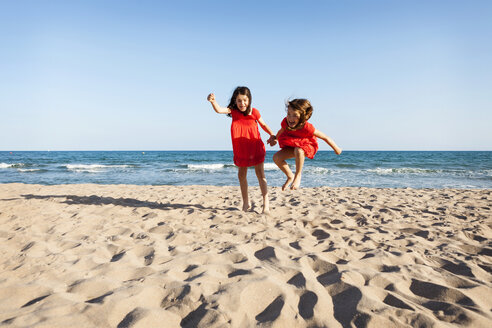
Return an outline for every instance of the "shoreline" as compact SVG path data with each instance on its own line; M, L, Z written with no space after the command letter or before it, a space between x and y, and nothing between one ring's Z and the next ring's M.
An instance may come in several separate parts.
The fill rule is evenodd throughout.
M125 184L89 183L77 183L55 184L26 183L24 182L0 182L0 186L5 185L15 185L38 186L50 187L61 186L102 186L129 187L133 186L138 187L201 187L224 188L239 188L239 184L235 185L203 185L199 184L181 185L176 184L174 185L160 184L156 185L148 184ZM305 187L301 186L299 190L322 189L334 189L332 190L341 189L363 189L386 190L433 190L440 191L444 190L465 191L492 191L492 188L433 188L393 187L376 187L354 186L327 186ZM250 184L248 186L248 190L260 187L258 185ZM281 189L281 186L272 186L268 185L268 189ZM296 190L287 190L282 193L286 193L291 192L295 194Z
M166 327L234 327L264 325L273 327L344 326L393 327L459 325L465 327L489 327L492 323L492 262L492 189L433 189L342 187L316 187L284 192L278 187L269 187L271 215L261 215L261 194L258 186L251 185L249 190L254 212L239 211L241 200L239 186L171 186L80 184L50 185L9 183L0 185L0 323L6 326L58 327L81 326L113 327L118 326L147 327L159 325Z

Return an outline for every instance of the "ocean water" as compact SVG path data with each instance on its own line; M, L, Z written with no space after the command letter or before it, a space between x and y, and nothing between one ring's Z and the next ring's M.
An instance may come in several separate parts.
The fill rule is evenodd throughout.
M11 183L15 182L44 185L89 183L106 184L169 185L238 185L237 170L233 163L233 151L39 151L2 151L0 155L0 183ZM307 187L328 186L334 187L421 188L473 188L488 189L492 188L492 152L479 151L475 152L391 151L345 151L339 157L331 151L319 151L313 160L306 159L303 174L301 186ZM268 151L265 163L265 171L269 186L281 186L286 178L273 162L272 157L275 151ZM259 185L253 168L248 173L248 183L253 186ZM294 171L294 160L288 162Z

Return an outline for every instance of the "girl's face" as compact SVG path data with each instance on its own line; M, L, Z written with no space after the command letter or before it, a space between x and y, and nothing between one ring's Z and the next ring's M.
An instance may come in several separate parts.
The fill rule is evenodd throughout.
M287 122L289 127L292 128L296 126L299 122L300 118L300 113L288 107L287 116Z
M236 98L236 105L238 109L242 112L244 112L248 109L249 103L249 99L247 95L238 95Z

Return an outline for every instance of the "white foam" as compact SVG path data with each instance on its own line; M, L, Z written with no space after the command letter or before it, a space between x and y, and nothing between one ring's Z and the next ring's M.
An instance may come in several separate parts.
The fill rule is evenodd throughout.
M99 172L105 169L114 168L122 168L131 167L128 165L112 165L92 164L66 164L68 165L64 165L68 170L78 172Z
M310 168L310 172L317 174L326 174L330 173L330 170L326 168L320 167L312 167L314 168Z
M443 171L441 170L434 170L415 168L378 168L374 169L370 169L366 171L380 175L402 174L425 174L438 173Z
M264 170L270 171L273 170L279 170L278 166L274 163L264 163Z
M0 163L0 169L9 168L19 167L23 167L25 165L22 163L9 164L5 163Z
M41 169L16 169L20 172L30 172L41 171Z
M215 164L188 164L187 167L188 169L195 170L219 170L224 168L226 166L223 164L217 163Z

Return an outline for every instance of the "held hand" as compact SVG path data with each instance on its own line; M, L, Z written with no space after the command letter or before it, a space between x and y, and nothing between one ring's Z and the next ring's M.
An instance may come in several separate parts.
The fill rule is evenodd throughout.
M276 145L277 143L276 137L272 135L272 137L271 135L267 142L271 147L272 145L272 147Z
M212 93L208 95L207 100L210 102L214 102L215 100L215 95Z

